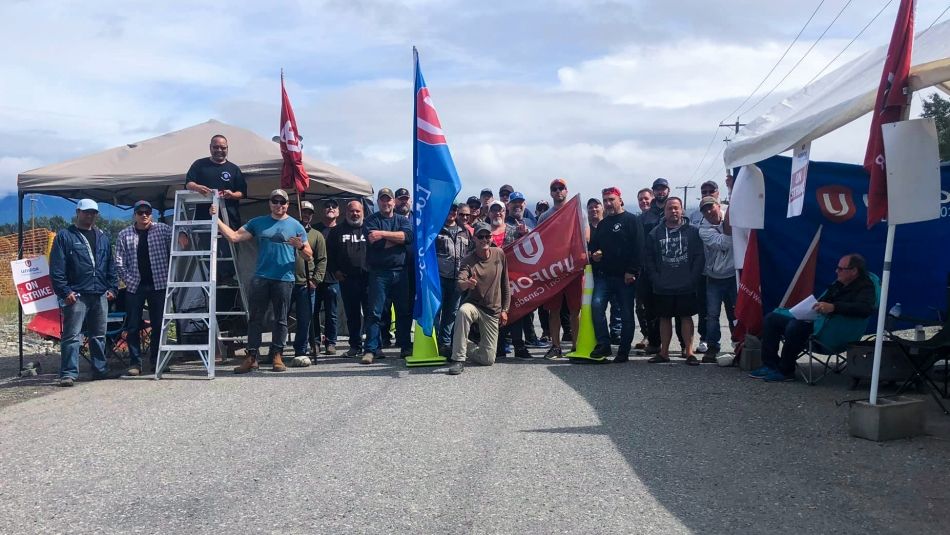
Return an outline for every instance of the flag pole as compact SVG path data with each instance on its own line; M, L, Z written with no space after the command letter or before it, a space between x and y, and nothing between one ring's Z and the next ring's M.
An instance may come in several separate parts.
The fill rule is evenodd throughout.
M886 319L890 277L891 273L891 264L896 226L888 222L884 258L884 264L881 281L881 294L879 302L872 371L869 400L871 405L877 405L881 358L883 346L884 328Z

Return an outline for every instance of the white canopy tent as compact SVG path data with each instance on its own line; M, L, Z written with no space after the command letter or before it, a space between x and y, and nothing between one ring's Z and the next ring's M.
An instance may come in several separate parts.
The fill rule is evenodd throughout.
M761 116L749 122L724 152L724 161L727 169L755 163L827 134L870 112L873 108L888 46L884 44L826 75L783 101ZM950 20L918 34L914 43L910 85L914 91L936 86L950 94Z
M212 135L223 134L229 141L228 159L240 167L247 182L250 199L265 199L271 190L278 186L282 163L279 145L248 130L213 120L153 138L18 174L19 194L38 193L73 198L90 198L119 206L129 206L139 199L149 200L157 208L167 209L172 207L175 191L183 188L187 171L196 159L209 156L209 143ZM304 163L311 180L308 194L317 197L340 196L362 197L373 195L373 185L353 174L335 166L304 157Z

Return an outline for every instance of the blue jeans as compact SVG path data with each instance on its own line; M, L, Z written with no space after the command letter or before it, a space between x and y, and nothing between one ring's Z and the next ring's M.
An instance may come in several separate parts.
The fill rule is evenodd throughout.
M734 276L723 279L718 279L706 276L706 319L707 323L706 330L706 340L709 348L717 350L720 348L721 333L719 317L720 318L721 305L725 305L726 314L730 327L730 333L735 320L735 307L737 296L736 278Z
M794 375L796 359L806 347L809 337L813 331L813 322L797 320L788 315L771 312L765 316L762 343L762 358L763 364L780 371L787 376ZM779 355L779 342L783 342L781 351Z
M294 283L290 281L281 281L254 276L250 282L248 295L249 317L247 351L256 357L261 345L263 326L269 306L273 307L272 341L270 347L270 354L282 353L286 342L288 331L287 319Z
M439 313L439 326L437 339L439 346L451 346L455 321L461 299L461 293L458 289L454 278L440 278L442 293L441 305Z
M77 380L79 373L78 366L79 352L83 332L87 334L95 374L104 375L109 371L105 355L105 336L107 319L108 303L105 294L81 294L73 305L62 307L63 325L61 340L61 361L60 378L70 377Z
M635 329L634 316L634 311L636 291L636 284L626 284L622 275L618 276L596 275L594 279L594 286L591 305L595 335L598 345L610 346L610 332L608 327L606 310L608 305L611 301L618 305L621 316L621 333L618 354L622 355L629 354Z
M154 290L152 286L140 286L135 293L127 292L125 297L127 342L129 350L130 362L130 367L141 367L142 362L141 353L140 331L142 327L143 307L147 302L149 309L150 335L150 343L148 361L153 366L156 362L156 357L159 347L165 300L165 290Z
M346 318L350 349L362 350L362 336L366 331L366 324L369 318L368 293L368 279L365 272L358 274L349 275L340 283L340 287Z
M294 304L295 315L296 319L296 329L293 346L296 355L304 355L308 353L310 335L314 309L316 290L308 288L307 284L294 284L291 299Z
M316 337L318 341L321 339L321 333L325 335L327 343L335 346L337 342L338 308L338 302L341 291L339 282L333 282L331 283L320 283L317 288L317 297L313 315L316 321L315 328ZM322 332L319 320L321 308L324 310L324 320Z
M395 308L396 334L396 342L403 351L411 351L411 338L410 333L413 302L408 294L408 287L405 270L390 270L370 271L368 279L368 291L370 316L367 322L367 337L365 350L378 356L381 346L380 331L382 327L382 319L384 307L388 297L392 302Z

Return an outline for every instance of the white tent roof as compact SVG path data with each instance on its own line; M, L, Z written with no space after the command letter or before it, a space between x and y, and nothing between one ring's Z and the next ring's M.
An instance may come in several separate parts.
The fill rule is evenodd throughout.
M187 170L196 159L209 156L208 146L212 135L223 134L229 141L229 160L240 167L248 184L248 191L250 199L265 199L271 190L278 187L282 161L279 145L248 130L214 120L139 142L18 174L18 187L21 193L42 193L73 198L91 198L117 205L130 205L140 199L148 200L157 206L172 207L175 191L183 188ZM368 196L374 192L370 183L349 172L305 156L304 163L310 177L309 195L319 197L343 195Z
M784 100L763 115L748 123L725 151L724 160L727 168L756 163L826 134L870 112L874 104L887 50L885 44L844 65ZM936 85L950 93L950 27L950 20L917 35L914 45L910 84L915 91Z

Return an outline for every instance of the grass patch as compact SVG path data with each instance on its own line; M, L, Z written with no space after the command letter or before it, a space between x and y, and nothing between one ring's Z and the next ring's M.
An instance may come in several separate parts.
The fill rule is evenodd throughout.
M0 296L0 317L14 317L17 315L18 307L18 298L15 296Z

